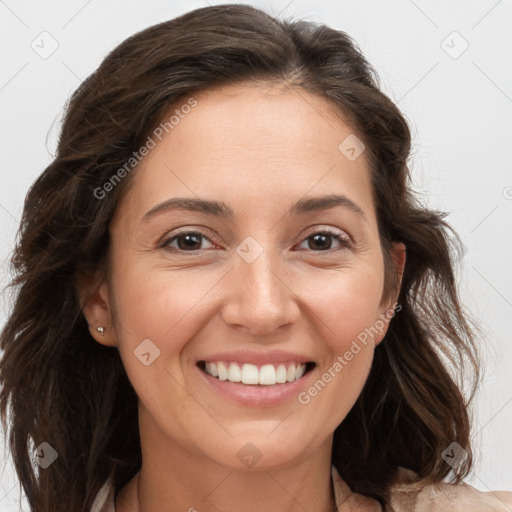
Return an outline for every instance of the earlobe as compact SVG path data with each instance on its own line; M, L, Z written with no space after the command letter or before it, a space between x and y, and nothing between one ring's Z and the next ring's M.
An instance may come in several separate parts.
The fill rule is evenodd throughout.
M82 311L89 326L89 331L92 337L99 343L106 346L117 346L117 340L113 326L108 289L107 283L103 282L101 284L89 289L85 290L80 294L81 298Z

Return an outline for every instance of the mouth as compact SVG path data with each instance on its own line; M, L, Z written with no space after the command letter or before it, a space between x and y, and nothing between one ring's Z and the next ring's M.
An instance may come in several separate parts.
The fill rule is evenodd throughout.
M196 364L200 370L206 374L220 381L225 381L252 386L279 386L297 381L302 378L312 370L317 364L312 361L304 363L292 361L288 361L280 363L264 364L259 365L247 363L228 361L200 361Z

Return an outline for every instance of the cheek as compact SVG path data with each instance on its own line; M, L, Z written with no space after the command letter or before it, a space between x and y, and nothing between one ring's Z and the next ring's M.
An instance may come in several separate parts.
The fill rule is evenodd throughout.
M112 273L112 287L113 313L119 351L126 371L139 396L151 396L154 389L178 385L176 381L168 377L170 372L178 382L183 382L180 358L189 340L195 336L195 330L200 328L204 297L208 290L212 288L216 281L212 276L197 271L183 272L156 270L140 265L129 264L121 260Z
M185 270L157 268L119 257L111 275L113 310L120 351L127 363L139 345L147 338L157 345L162 353L169 356L179 355L189 341L207 324L208 320L221 306L222 298L237 282L230 279L223 280L224 271L210 267L198 267ZM288 283L293 283L292 292L286 300L295 300L301 307L305 325L311 329L312 339L323 337L323 347L334 356L345 352L355 338L375 323L383 284L378 260L348 268L334 269L294 269L284 277Z
M323 352L317 380L313 384L299 399L299 403L317 408L317 413L329 419L329 428L334 428L342 421L357 399L367 379L373 359L374 349L373 337L377 332L375 325L379 318L378 309L382 291L383 281L378 261L357 272L348 269L336 272L324 280L311 281L308 294L308 308L312 313L312 318L316 318L315 325L317 329L313 336L323 341Z
M212 286L204 273L194 272L157 271L145 268L129 267L120 265L118 271L113 273L114 316L120 330L120 342L132 344L147 338L153 338L157 340L173 337L173 331L179 327L181 333L188 320L190 315L196 315L201 309L200 302L206 291Z
M190 407L197 416L197 412L184 389L184 376L181 357L189 341L195 337L197 330L201 328L206 294L218 282L218 277L200 271L180 272L149 269L136 265L125 265L119 264L112 274L112 295L114 306L115 325L120 355L128 377L142 403L156 416L162 411L176 411L177 403L181 412ZM175 421L174 429L178 431L178 421Z
M344 279L332 280L322 293L317 289L318 296L310 295L310 302L314 315L319 318L315 323L317 330L313 336L322 340L321 359L316 378L307 389L298 396L298 402L303 405L301 421L310 423L312 429L317 428L319 437L333 431L345 418L355 403L363 388L370 372L374 353L374 344L372 337L377 333L372 328L378 318L377 313L381 290L378 279L359 280L345 276ZM322 422L318 422L316 418L323 418Z
M359 271L343 270L331 273L320 280L308 280L307 301L308 307L321 322L325 332L325 339L329 341L330 348L337 353L345 351L352 341L372 327L379 318L379 307L383 286L383 279L377 262L372 269L371 265L366 271Z

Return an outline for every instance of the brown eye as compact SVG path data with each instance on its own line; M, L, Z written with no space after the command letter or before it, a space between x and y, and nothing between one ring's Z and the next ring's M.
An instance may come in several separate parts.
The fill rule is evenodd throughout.
M307 248L317 252L320 251L326 251L332 249L333 239L339 244L338 248L346 249L351 247L351 243L347 237L337 232L325 231L320 231L309 236L303 241L309 243Z
M202 233L198 232L184 232L173 236L167 239L162 245L162 247L173 249L180 251L191 252L195 252L205 248L201 246L202 239L208 240ZM177 245L173 246L170 244L174 243L175 241Z

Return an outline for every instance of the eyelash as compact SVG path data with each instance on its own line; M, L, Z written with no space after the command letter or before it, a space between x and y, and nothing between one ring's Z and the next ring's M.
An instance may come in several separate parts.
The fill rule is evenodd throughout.
M341 250L352 249L353 246L348 237L344 236L337 231L329 228L326 228L312 233L302 240L301 244L313 236L322 234L331 236L337 241L338 241L341 247L332 249L320 250L311 250L312 252L321 253L329 253L334 250ZM186 235L198 235L213 243L206 235L199 231L184 231L165 239L160 246L160 247L183 253L199 253L206 249L193 250L187 251L182 249L169 247L170 243Z

